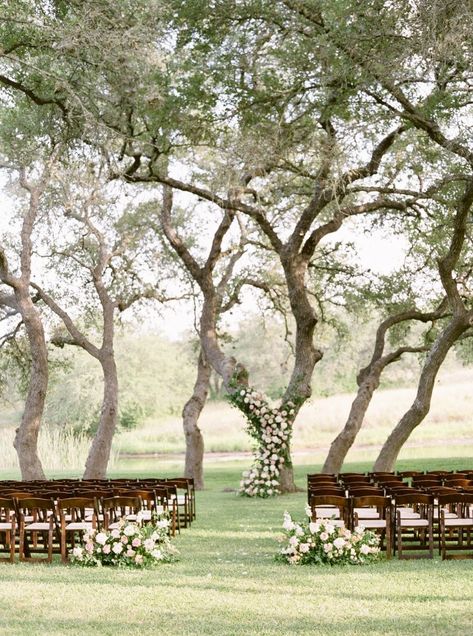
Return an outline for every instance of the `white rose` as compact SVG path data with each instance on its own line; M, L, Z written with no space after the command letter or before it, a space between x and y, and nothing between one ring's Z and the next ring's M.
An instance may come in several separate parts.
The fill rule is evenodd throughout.
M137 528L135 525L131 524L129 525L128 525L124 528L123 533L127 536L131 536L137 533Z
M344 547L346 543L344 538L340 537L339 537L334 540L333 545L336 547L334 548L340 549Z
M299 547L299 549L301 553L305 553L309 552L310 549L310 545L306 543L301 543Z
M104 545L106 543L107 539L107 534L101 532L97 534L95 538L96 542L100 544L100 545Z
M124 546L122 542L116 542L112 547L112 551L116 554L118 555L121 554L124 548Z

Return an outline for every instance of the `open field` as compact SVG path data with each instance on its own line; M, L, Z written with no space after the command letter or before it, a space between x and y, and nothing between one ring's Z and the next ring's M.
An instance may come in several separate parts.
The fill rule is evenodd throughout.
M182 554L179 562L148 571L91 570L74 567L0 564L0 633L4 636L47 634L58 636L92 634L116 636L121 634L220 635L288 635L296 634L351 635L464 634L470 632L473 619L473 561L454 562L428 561L386 562L364 567L337 567L325 569L288 566L274 562L283 511L287 509L297 518L303 515L304 493L267 500L237 499L233 492L223 492L223 488L237 485L242 462L233 462L224 466L212 464L207 469L207 491L198 494L198 520L175 541ZM403 461L401 467L457 468L466 464L464 459ZM308 465L297 467L298 484L303 485L306 472L321 466ZM367 468L366 464L351 464L354 470Z
M401 457L409 458L427 450L427 457L444 452L445 445L457 447L448 454L455 455L466 447L468 454L473 455L473 402L470 389L473 384L473 369L463 369L459 371L440 374L434 394L430 413L410 438L409 444L416 447L413 453L409 446L402 451ZM353 398L353 394L344 394L313 400L301 410L294 427L293 450L311 449L312 460L321 460L333 439L344 424ZM413 400L416 391L411 388L379 390L375 395L356 443L348 457L348 461L366 458L375 458L377 451L401 416ZM207 452L224 452L247 451L251 449L250 441L244 431L244 420L237 410L224 403L209 403L202 414L201 423ZM141 428L118 436L116 445L122 453L181 452L185 449L180 418L175 418L160 422L149 422Z
M473 457L473 401L471 395L473 380L473 368L440 374L434 394L431 411L424 422L417 429L401 452L400 459L455 456L462 457ZM142 427L116 435L111 469L126 465L134 468L155 466L156 462L175 463L182 473L184 442L181 419L177 417L164 420L147 421ZM342 394L320 399L314 399L302 409L295 423L293 442L294 458L298 463L323 462L331 442L345 421L353 398L353 394ZM381 446L392 428L414 397L414 388L380 389L375 395L356 443L348 455L347 461L374 461ZM207 454L222 453L221 459L251 450L250 438L245 434L243 417L226 403L209 402L200 418ZM60 464L81 472L88 450L89 441L85 438L61 445L54 435L43 431L40 452L46 469L55 471ZM0 421L0 470L17 467L17 457L12 445L14 434L14 413L7 411ZM138 456L143 454L149 457L151 463ZM120 451L122 457L118 463L117 456ZM150 458L154 453L158 458Z

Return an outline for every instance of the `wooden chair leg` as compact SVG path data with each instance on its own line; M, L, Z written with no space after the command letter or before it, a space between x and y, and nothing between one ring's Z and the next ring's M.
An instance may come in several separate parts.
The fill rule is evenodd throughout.
M65 529L61 529L60 539L61 559L62 563L67 563L67 545L66 541L67 541Z

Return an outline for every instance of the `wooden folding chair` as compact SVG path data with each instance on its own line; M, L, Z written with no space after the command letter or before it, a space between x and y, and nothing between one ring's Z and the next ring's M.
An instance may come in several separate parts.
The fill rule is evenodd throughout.
M329 520L329 522L333 525L341 527L348 527L349 523L349 500L342 496L330 495L315 495L311 497L310 504L312 515L312 521L323 519Z
M433 496L425 493L414 493L410 494L395 495L395 531L396 539L395 546L399 559L416 558L433 558ZM405 553L410 551L410 555Z
M387 559L391 559L392 553L392 502L390 497L375 495L360 496L352 497L350 503L350 527L352 530L359 525L380 535L381 539L381 548L385 550Z
M470 514L471 508L473 504L473 494L458 493L454 494L438 494L439 519L440 551L442 560L451 559L473 559L473 543L472 539L473 527L473 519Z
M142 504L141 500L138 496L132 495L134 496L116 496L108 498L104 498L102 501L102 510L105 530L108 530L118 528L121 519L132 522L136 521L138 513L142 510Z
M14 561L16 537L16 518L14 502L12 498L0 497L0 551L9 554L9 556L0 558L0 561L8 561L12 563Z
M68 561L68 549L72 550L75 546L77 538L82 536L86 532L97 528L97 515L96 511L97 503L94 499L78 497L59 499L56 506L59 518L60 534L60 545L61 559L64 564Z
M19 522L19 561L44 562L52 563L52 559L53 551L59 551L59 541L54 541L57 534L58 527L54 507L54 503L51 499L37 498L32 498L16 499L15 504L18 512ZM32 557L30 553L47 553L47 558Z

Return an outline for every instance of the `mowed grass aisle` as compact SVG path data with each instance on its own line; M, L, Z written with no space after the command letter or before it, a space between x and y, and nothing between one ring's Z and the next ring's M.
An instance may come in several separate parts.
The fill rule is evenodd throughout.
M223 487L238 483L238 467L209 469L207 478L208 490L198 494L198 518L190 530L185 530L176 542L181 552L180 562L148 571L116 570L18 564L0 566L0 634L110 634L229 635L238 634L348 634L462 634L470 632L473 621L473 561L454 562L426 561L392 562L363 567L336 567L329 569L287 566L273 561L284 509L298 516L304 515L304 493L263 501L237 498L233 492L222 492ZM302 467L298 472L301 485L308 467Z

